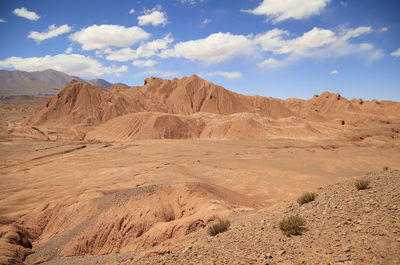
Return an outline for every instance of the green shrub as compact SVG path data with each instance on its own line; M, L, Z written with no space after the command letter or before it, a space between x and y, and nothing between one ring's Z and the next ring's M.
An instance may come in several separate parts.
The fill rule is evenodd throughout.
M293 215L286 218L284 218L280 221L279 226L280 228L286 236L295 235L300 235L302 234L303 226L304 226L306 222L304 218L302 216L298 215Z
M231 221L227 220L218 219L217 221L212 224L212 225L208 227L208 231L209 235L214 236L227 230L230 226L230 222Z
M357 190L364 190L368 188L369 188L370 181L365 179L357 179L355 182L355 186Z
M383 166L383 171L385 171L389 170L389 167L387 166Z
M298 198L297 201L300 205L302 205L309 202L313 201L317 196L317 194L313 192L307 192L305 193Z

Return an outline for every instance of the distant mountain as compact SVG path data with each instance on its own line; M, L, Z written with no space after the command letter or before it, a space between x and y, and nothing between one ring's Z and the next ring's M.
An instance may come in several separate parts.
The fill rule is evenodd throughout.
M90 84L91 85L99 85L103 87L103 88L107 88L113 85L109 82L103 79L82 79L78 77L74 76L72 76L72 78L77 80L78 81Z
M15 70L13 71L4 70L0 69L0 95L33 95L37 96L44 95L55 95L66 85L73 79L93 85L99 85L105 88L109 87L113 84L103 79L93 79L89 80L76 77L57 71L51 69L43 71L28 72Z

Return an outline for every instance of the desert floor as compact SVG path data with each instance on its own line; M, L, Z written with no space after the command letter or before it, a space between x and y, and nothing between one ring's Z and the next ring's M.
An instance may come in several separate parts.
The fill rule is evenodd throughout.
M397 139L377 137L362 141L346 141L317 138L280 138L241 140L141 140L113 143L97 143L65 141L43 141L6 136L0 139L0 255L17 263L30 253L25 262L29 264L44 262L63 264L65 257L87 256L89 260L81 260L82 264L100 264L115 260L115 255L142 257L152 253L180 250L196 239L197 233L218 217L225 217L233 220L239 215L253 215L253 210L265 212L271 211L285 201L293 201L300 194L365 175L369 172L380 171L385 166L397 170L400 164L400 150ZM0 123L3 130L9 122L20 122L30 113L16 109L2 112ZM32 244L32 251L25 252L17 249L27 249L23 237ZM133 239L128 236L132 231L137 236ZM119 224L119 231L114 231L114 226ZM89 258L101 255L101 260ZM75 264L80 260L67 260ZM98 233L104 238L99 241ZM120 228L123 222L127 228ZM148 250L157 246L158 250Z
M266 206L298 195L303 192L315 190L319 187L335 183L350 177L381 169L384 165L393 168L400 164L400 152L399 148L383 147L362 147L334 142L324 143L299 140L275 139L255 140L216 141L210 140L151 140L112 144L92 144L26 141L0 142L1 180L0 215L17 218L44 203L71 197L80 197L84 198L98 194L107 194L126 189L147 185L167 183L200 182L215 184L254 198L262 205Z

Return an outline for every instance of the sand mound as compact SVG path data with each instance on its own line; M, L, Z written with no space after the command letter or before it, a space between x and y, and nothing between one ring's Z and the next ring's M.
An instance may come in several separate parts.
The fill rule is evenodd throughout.
M294 117L290 118L275 120L258 115L247 113L240 113L229 115L223 115L203 113L199 113L188 115L180 115L149 112L143 113L136 113L124 115L110 120L98 126L93 130L88 132L85 137L85 140L92 141L125 141L137 139L230 139L261 138L272 137L278 134L283 137L294 137L304 135L321 136L320 131L307 123L302 122Z
M73 256L96 255L131 252L155 246L169 241L178 239L204 227L209 222L219 216L225 216L240 208L240 205L255 206L256 202L252 199L223 188L207 184L193 183L158 185L119 191L106 195L96 194L94 199L84 200L76 203L68 200L54 205L50 204L24 218L21 222L27 229L35 242L39 242L40 246L27 259L27 264L35 264L36 262L48 260L58 256Z
M86 140L115 141L122 141L136 139L191 139L200 137L201 128L205 126L201 121L197 122L194 118L169 114L159 113L142 112L124 115L110 120L99 126L94 130L89 132L86 136Z

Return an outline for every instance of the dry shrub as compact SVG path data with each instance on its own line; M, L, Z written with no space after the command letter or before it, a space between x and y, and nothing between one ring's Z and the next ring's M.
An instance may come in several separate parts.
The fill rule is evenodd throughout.
M305 193L298 198L297 201L300 205L302 205L309 202L314 201L314 200L317 196L317 194L313 192L307 192Z
M364 190L368 188L369 188L370 181L365 179L357 179L355 182L355 186L357 190Z
M385 171L389 170L389 167L387 166L383 166L383 171Z
M227 230L230 226L230 222L229 220L225 220L219 219L210 226L208 227L208 231L209 235L214 236Z
M304 226L306 222L304 218L302 216L298 215L293 215L286 218L284 218L280 221L279 226L282 231L286 236L295 235L300 235L302 234L303 226Z

